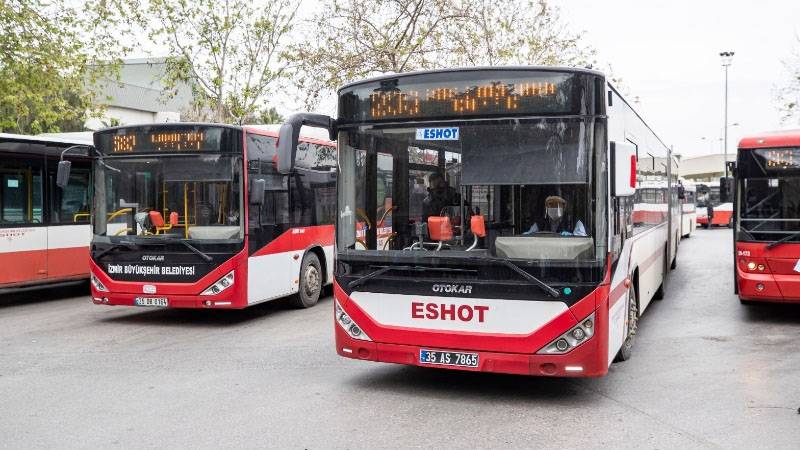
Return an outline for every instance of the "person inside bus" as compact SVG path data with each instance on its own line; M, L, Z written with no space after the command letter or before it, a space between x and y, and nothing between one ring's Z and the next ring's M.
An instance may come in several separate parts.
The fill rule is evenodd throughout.
M428 217L441 215L443 210L448 207L460 205L460 196L456 190L448 184L442 175L437 172L430 174L428 179L429 183L428 192L426 196L423 200L423 212L422 216L423 222L427 222Z
M585 227L581 220L576 220L573 226L573 219L567 215L568 208L566 200L558 195L550 195L545 200L545 215L543 219L534 222L528 231L522 233L525 235L531 235L537 233L555 233L564 236L587 236Z

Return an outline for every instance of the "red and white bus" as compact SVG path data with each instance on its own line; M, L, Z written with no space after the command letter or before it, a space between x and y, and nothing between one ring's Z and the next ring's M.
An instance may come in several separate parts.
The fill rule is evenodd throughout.
M334 321L337 353L346 358L466 370L554 376L597 376L606 374L612 361L629 359L639 317L653 298L663 296L665 276L676 256L681 212L672 194L653 199L665 205L634 224L636 178L661 178L674 188L676 164L668 149L599 72L579 69L518 67L459 69L388 75L351 84L340 89L337 120L317 115L295 115L282 126L278 154L288 153L293 144L287 137L301 124L330 127L338 139L337 225Z
M800 130L766 133L744 138L739 143L736 166L734 173L736 182L735 213L735 272L737 293L743 303L756 301L779 302L800 302Z
M682 195L679 195L681 206L681 237L690 237L692 232L697 227L696 196L696 186L694 182L685 180L681 180L682 191Z
M88 261L90 204L90 141L7 134L0 134L0 268L0 294L48 286L52 287L83 282L89 277ZM74 169L64 189L59 189L54 182L61 154L72 163Z
M93 229L90 260L93 301L98 304L188 308L240 308L290 295L298 308L316 304L323 286L332 282L333 220L335 213L336 147L329 141L303 137L291 154L294 170L281 175L276 169L276 132L254 126L241 127L212 124L160 124L110 128L93 134L99 158L95 159Z
M733 208L732 196L725 193L732 191L729 189L725 189L726 183L724 176L717 184L712 185L706 184L700 184L696 185L696 215L697 223L704 228L708 228L712 226L732 226ZM708 216L708 208L709 204L712 206L713 216L710 222Z

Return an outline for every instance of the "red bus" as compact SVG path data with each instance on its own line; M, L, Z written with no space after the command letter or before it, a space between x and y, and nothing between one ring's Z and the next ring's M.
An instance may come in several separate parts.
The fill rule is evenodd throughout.
M0 294L42 287L52 287L85 282L89 278L88 255L90 236L90 174L91 162L89 155L90 141L49 137L0 134L0 268ZM74 168L64 189L59 189L55 183L58 164L63 155Z
M90 267L93 300L95 304L187 308L240 308L290 295L296 307L309 307L316 304L323 286L332 283L333 221L335 213L335 147L330 141L302 137L290 156L295 170L284 174L276 172L276 132L255 126L229 126L213 124L170 124L113 127L94 133L94 141L99 157L95 160L93 230Z
M742 139L739 144L735 172L736 188L735 229L736 287L740 300L744 303L756 301L779 302L800 302L800 224L800 130L760 134Z
M334 130L338 141L337 224L334 320L337 353L346 358L452 369L552 376L598 376L606 374L612 361L630 358L639 318L652 299L664 296L664 280L676 257L681 213L677 198L677 164L670 151L599 72L578 69L521 67L513 68L458 69L389 75L341 87L337 119L316 115L294 115L282 126L278 154L288 154L293 145L289 136L304 123ZM640 179L663 183L663 195L635 196ZM633 221L633 210L652 211ZM637 207L636 203L654 203L650 208Z

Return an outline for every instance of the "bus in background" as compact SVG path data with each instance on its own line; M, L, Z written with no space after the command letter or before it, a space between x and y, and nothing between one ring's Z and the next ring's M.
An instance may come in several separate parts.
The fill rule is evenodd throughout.
M94 167L95 202L91 256L92 299L96 304L188 308L239 308L291 295L294 306L309 307L316 304L323 286L332 282L333 220L335 213L336 148L330 141L303 137L290 156L296 170L283 174L276 172L276 132L255 126L231 126L212 124L168 124L113 127L95 133L94 140L99 156Z
M697 200L696 205L696 215L697 223L706 229L712 226L732 226L733 208L733 204L732 195L727 194L732 189L726 189L725 177L721 177L719 183L711 184L696 184L696 191ZM710 222L708 216L708 208L710 204L713 216Z
M0 268L0 294L42 287L53 287L84 282L89 278L88 251L90 236L90 176L91 161L89 155L91 141L75 139L61 139L52 137L0 134ZM56 171L62 155L73 167L68 183L62 190L56 186Z
M681 207L681 237L690 237L692 232L696 227L697 222L696 203L696 186L694 182L685 180L681 180L681 183L683 194L680 199Z
M736 182L735 248L735 284L741 303L757 301L778 302L800 302L800 130L767 133L744 138L739 143L734 177Z
M599 72L581 69L519 67L509 68L458 69L388 75L347 85L339 90L338 118L305 113L290 117L281 129L278 156L290 154L293 143L287 139L303 124L330 129L337 135L339 164L334 321L337 354L348 358L442 368L554 376L598 376L606 374L612 361L630 358L639 316L653 299L662 296L665 277L676 253L680 214L670 195L640 200L665 203L639 222L633 220L637 179L653 176L671 183L670 151ZM393 176L389 190L379 174L390 169Z

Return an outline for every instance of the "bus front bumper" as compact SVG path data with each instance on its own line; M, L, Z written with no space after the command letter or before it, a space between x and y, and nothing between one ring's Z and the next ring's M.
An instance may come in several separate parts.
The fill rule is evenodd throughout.
M745 272L737 267L737 279L739 296L741 300L759 302L792 303L800 303L800 274L796 275L782 274L756 274Z
M551 355L525 354L438 348L420 346L371 342L351 338L338 324L334 324L337 353L341 356L354 359L455 370L541 376L568 377L594 377L603 376L608 373L607 354L599 349L597 335L565 355ZM456 366L422 363L419 358L420 350L430 350L449 351L478 354L478 368Z
M101 292L97 291L93 288L91 297L94 304L114 306L132 306L146 308L202 308L225 309L239 309L249 306L246 304L240 304L233 296L229 297L223 295L211 296L167 294L163 295L153 294L154 295L144 294ZM152 305L137 304L137 299L166 299L166 304L157 300L140 300L141 303L149 303Z

